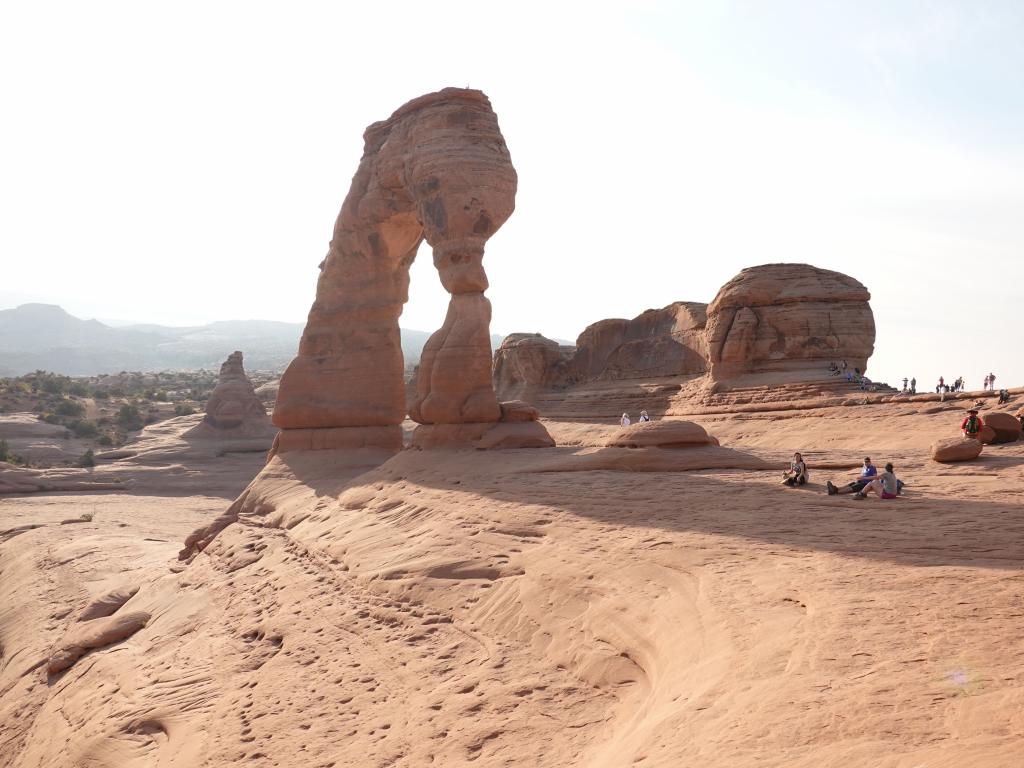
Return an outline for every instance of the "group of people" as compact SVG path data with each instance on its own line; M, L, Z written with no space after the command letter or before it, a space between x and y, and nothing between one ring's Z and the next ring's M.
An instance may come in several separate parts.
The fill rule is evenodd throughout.
M892 462L886 464L883 472L879 474L870 457L865 457L857 479L844 485L836 486L830 479L826 484L828 495L852 494L857 499L863 499L873 492L883 499L893 499L901 494L904 484L895 475ZM805 485L809 479L809 471L801 453L797 452L783 476L783 484L793 487Z
M623 413L620 420L620 426L625 427L630 426L632 422L628 413ZM648 412L645 410L641 410L638 420L638 423L642 423L651 421Z
M940 376L934 392L942 394L961 392L965 390L965 381L962 376L958 377L951 385L946 383L944 377ZM984 377L983 387L983 391L994 391L995 374L991 373ZM905 377L904 382L904 390L907 390L907 380ZM916 379L911 383L916 385Z
M993 373L989 373L984 379L983 388L984 391L995 391L994 388L995 376Z
M904 376L903 381L902 394L916 394L916 383L917 385L916 377L909 379L909 386L908 383L908 379Z

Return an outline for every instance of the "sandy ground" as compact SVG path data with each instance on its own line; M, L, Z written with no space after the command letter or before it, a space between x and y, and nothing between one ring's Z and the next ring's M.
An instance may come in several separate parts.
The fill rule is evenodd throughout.
M979 461L939 466L926 457L932 439L955 433L961 410L923 402L693 417L736 453L778 464L795 448L810 456L812 485L796 491L779 486L778 470L643 471L600 448L612 424L548 422L559 448L512 451L405 451L393 458L364 452L295 452L276 457L261 471L257 454L190 457L175 478L157 462L138 468L131 493L0 497L0 767L275 766L850 766L905 768L1021 766L1024 743L1024 443L987 447ZM77 630L77 616L93 597L120 586L141 587L121 610L149 615L145 628L122 640L89 650L69 670L48 675L46 661ZM864 454L895 462L908 494L895 501L826 496L825 478L846 479ZM239 519L186 562L176 556L189 532L219 517L256 471L258 475L229 511ZM578 454L598 455L615 469L591 470ZM91 522L60 523L92 511Z

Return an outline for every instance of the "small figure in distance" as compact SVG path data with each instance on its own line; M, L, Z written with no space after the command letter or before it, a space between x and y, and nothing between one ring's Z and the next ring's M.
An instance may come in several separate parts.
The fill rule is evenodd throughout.
M995 391L994 388L994 384L996 377L994 373L990 373L989 376L989 387L990 391Z
M831 481L827 481L827 490L829 495L839 495L860 492L871 480L877 476L877 469L871 462L871 457L865 457L858 479L844 486L836 486Z
M639 420L641 422L648 422L651 420L647 411L645 410L641 410Z
M908 390L908 378L904 376L903 381L903 386L902 390L905 394Z
M968 410L968 415L961 424L961 429L965 438L978 440L981 428L985 425L978 415L978 411L975 407Z
M944 377L940 376L938 382L935 392L937 393L941 393L943 389L944 385Z
M623 413L620 420L620 426L626 427L630 426L631 422L629 417L627 413Z
M999 389L998 405L1002 405L1010 401L1010 397L1008 391L1005 389Z
M912 394L916 394L916 376L915 378L911 378L910 385L910 393Z
M808 481L808 470L806 464L802 458L801 453L796 452L788 470L784 472L782 483L791 487L805 485Z
M879 476L870 482L860 491L853 496L857 499L862 499L866 498L867 494L873 491L877 493L881 499L895 499L899 494L901 485L894 474L893 465L891 462L885 465L885 471Z

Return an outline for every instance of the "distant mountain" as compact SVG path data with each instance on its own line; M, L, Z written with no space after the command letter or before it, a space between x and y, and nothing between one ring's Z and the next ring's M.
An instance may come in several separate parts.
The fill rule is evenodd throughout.
M260 320L220 321L201 326L175 327L148 324L114 327L95 320L82 320L69 314L59 306L44 304L25 304L12 309L0 310L0 376L17 376L40 369L68 375L90 375L131 371L217 369L229 353L237 349L244 351L246 367L253 370L282 370L296 353L304 324ZM430 332L402 329L402 345L406 363L416 363ZM493 335L492 345L500 344L502 336Z

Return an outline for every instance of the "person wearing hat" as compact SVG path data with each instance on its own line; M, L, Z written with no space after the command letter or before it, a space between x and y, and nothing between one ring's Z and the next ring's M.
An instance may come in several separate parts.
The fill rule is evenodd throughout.
M872 463L870 457L865 457L858 479L844 486L837 486L830 481L827 481L827 489L828 495L837 495L861 492L877 475L877 469Z
M978 409L973 408L968 410L968 415L963 421L961 425L961 429L965 438L972 439L979 439L980 432L984 424L982 420L978 415Z

